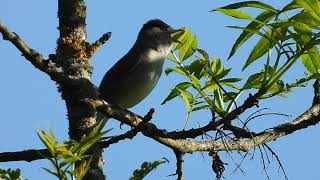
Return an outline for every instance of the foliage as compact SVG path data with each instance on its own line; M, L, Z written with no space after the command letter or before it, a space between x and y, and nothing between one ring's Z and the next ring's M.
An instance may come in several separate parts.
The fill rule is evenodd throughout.
M188 111L184 127L185 128L191 113L200 110L207 108L211 109L221 117L226 116L234 107L239 97L246 92L256 91L256 94L259 99L263 99L278 96L285 97L285 94L291 92L294 87L303 87L309 81L313 79L319 78L320 58L318 47L320 43L320 15L317 7L320 7L320 1L294 0L281 9L277 9L270 5L257 1L246 1L235 3L222 7L213 9L214 12L220 12L228 16L244 20L250 20L249 24L245 27L235 26L227 26L230 28L237 29L242 31L231 49L228 59L230 59L242 45L255 35L261 36L260 38L249 54L242 69L245 70L257 62L264 60L262 67L255 67L256 71L247 78L233 77L228 76L232 69L224 67L222 61L218 58L210 58L207 52L202 49L198 48L197 37L192 35L191 30L186 29L184 33L178 33L174 36L180 43L176 43L168 59L174 62L178 66L165 69L166 74L175 73L186 77L187 81L183 82L177 84L162 103L164 104L178 96L182 99ZM295 63L300 59L306 70L305 76L297 77L285 83L282 78ZM260 12L255 18L244 11L239 11L243 8L250 8Z
M162 159L164 160L159 160L151 162L143 162L140 169L138 169L134 170L133 174L130 178L130 180L140 180L144 178L146 176L152 171L160 165L166 163L170 162L165 158Z
M90 163L91 159L91 156L85 154L93 145L101 140L102 136L106 134L110 130L102 132L102 128L103 128L107 120L103 120L98 123L89 134L85 137L79 142L74 141L66 142L62 144L58 144L53 133L52 134L51 130L49 134L41 130L38 131L38 135L41 140L48 150L50 155L45 157L45 158L49 160L52 165L54 170L51 170L47 168L43 168L44 170L62 180L67 180L69 176L72 180L74 179L81 180L84 176L89 168Z
M4 169L0 168L0 179L3 180L22 180L21 173L20 169L18 169L14 170L10 168L8 169Z

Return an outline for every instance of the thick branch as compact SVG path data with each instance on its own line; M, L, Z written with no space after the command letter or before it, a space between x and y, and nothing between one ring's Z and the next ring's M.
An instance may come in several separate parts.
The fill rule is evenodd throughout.
M176 149L184 153L191 153L197 151L209 151L213 150L217 151L234 150L248 151L255 146L269 142L298 130L306 128L309 126L317 124L320 120L320 105L315 105L311 107L311 108L294 120L288 123L282 124L273 128L271 128L272 130L260 133L254 137L235 141L226 141L222 142L216 141L198 141L168 138L162 137L170 133L159 129L154 125L150 123L145 123L141 131L144 135L153 139L173 149ZM115 106L108 104L103 101L98 100L92 102L96 108L100 111L104 113L109 117L115 118L124 123L134 127L138 126L143 120L137 115L129 111L120 109Z
M257 134L255 137L233 141L226 141L222 142L216 141L196 141L190 140L176 139L164 138L157 136L157 132L148 131L142 128L140 130L143 134L167 146L177 150L183 153L190 153L198 151L226 151L235 150L248 151L252 148L258 145L273 141L281 137L292 133L295 131L303 129L316 124L320 121L320 105L315 105L291 122L285 123L277 126L268 131ZM28 151L16 152L11 152L0 153L0 162L12 161L16 161L23 160L30 161L43 158L36 152L39 150L26 150ZM131 120L133 121L138 119L140 117L133 115L126 111L121 111L124 119ZM109 113L114 115L112 117L119 116L119 114ZM109 107L110 111L113 108ZM131 119L136 117L137 119ZM45 151L44 149L39 151Z
M8 40L9 41L17 47L25 58L35 66L35 67L49 75L54 81L61 81L63 78L63 74L61 70L54 65L54 63L47 59L45 59L43 55L31 48L15 33L10 31L1 21L0 24L0 31L2 35L4 40Z

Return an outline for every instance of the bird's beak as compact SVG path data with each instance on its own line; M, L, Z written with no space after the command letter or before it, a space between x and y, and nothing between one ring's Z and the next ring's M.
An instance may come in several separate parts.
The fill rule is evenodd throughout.
M183 29L171 29L170 33L172 36L172 41L178 43L182 45L182 43L178 40L178 36L179 37L186 31Z
M179 32L184 32L184 29L173 29L169 31L171 32L169 33L173 34Z

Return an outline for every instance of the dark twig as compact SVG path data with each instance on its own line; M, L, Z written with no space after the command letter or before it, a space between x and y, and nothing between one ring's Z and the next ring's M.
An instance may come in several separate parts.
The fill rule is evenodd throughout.
M0 162L18 161L25 161L30 162L35 160L44 159L46 155L46 157L50 156L50 154L47 149L37 149L39 150L34 149L30 149L30 150L19 151L15 152L4 152L0 153Z
M2 35L4 40L8 40L9 41L16 46L17 49L19 49L23 56L37 68L50 76L52 80L57 81L61 81L64 79L62 70L56 67L53 62L47 59L41 54L28 46L16 33L12 32L1 22L0 23L0 31Z
M136 136L139 131L139 127L137 127L130 130L123 134L112 137L109 139L100 143L100 147L102 148L106 148L110 146L112 144L118 143L120 141L126 139L131 139L135 136ZM144 116L143 120L145 123L150 121L152 118L154 111L153 107L152 109L150 109L148 113ZM143 124L142 122L139 126Z
M264 148L265 147L271 152L272 156L274 156L276 158L281 170L283 173L286 180L288 180L288 177L284 168L279 157L278 156L273 150L271 147L266 144L263 144Z

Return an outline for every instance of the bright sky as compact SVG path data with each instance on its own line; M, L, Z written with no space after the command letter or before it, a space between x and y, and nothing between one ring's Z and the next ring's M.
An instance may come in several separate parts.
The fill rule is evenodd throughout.
M198 36L199 47L207 50L212 57L220 57L226 66L235 69L234 76L245 77L257 67L252 65L248 72L239 74L246 58L255 41L249 41L228 63L226 59L232 45L239 34L239 31L228 29L225 25L246 25L239 21L217 13L210 13L211 9L225 5L235 1L212 1L208 0L196 1L169 0L155 1L146 0L134 1L114 0L112 1L88 1L87 7L88 13L87 21L88 37L91 42L97 39L102 34L109 31L113 32L112 39L94 56L93 65L94 69L93 82L98 85L105 72L132 46L143 23L153 18L159 18L176 28L185 26L192 29L193 33ZM18 51L8 42L0 40L0 56L1 62L0 81L2 85L0 92L0 111L2 124L0 128L0 152L9 151L17 151L43 147L36 134L38 129L47 130L51 128L60 142L68 138L68 131L65 106L56 90L56 85L43 73L36 69L20 55ZM25 1L13 0L1 1L0 12L0 20L4 23L13 31L17 33L32 47L45 55L55 52L56 42L58 35L57 2L53 0L31 0ZM176 179L176 177L166 177L175 172L175 158L171 150L148 138L139 135L133 139L112 146L105 151L106 164L105 171L109 179L128 179L134 170L140 166L142 162L158 160L165 157L171 161L163 165L149 175L145 179ZM320 125L297 133L268 144L279 154L290 180L311 179L319 179L319 144L315 137L320 137ZM159 105L178 81L184 80L176 76L167 76L163 74L162 78L150 96L140 104L131 110L143 116L152 107L156 108L155 118L151 121L160 127L170 130L182 129L186 112L181 99L174 100L163 106ZM312 91L310 87L297 90L286 99L278 98L261 102L260 108L271 108L266 112L279 112L291 115L295 117L311 105ZM258 150L249 152L255 155L253 159L247 158L241 166L243 173L239 170L234 172L236 166L228 154L220 153L222 160L227 163L224 177L229 180L242 179L266 179ZM214 174L211 169L211 162L206 153L195 153L185 157L184 174L186 180L197 179L214 179ZM4 168L21 168L24 179L56 179L40 168L49 166L46 160L30 162L12 162L0 164ZM258 120L251 127L260 129L293 119L275 116L269 116ZM192 114L188 127L195 127L206 124L209 119L208 112ZM283 179L283 175L278 170L278 165L274 157L268 167L269 176L274 180ZM285 78L292 80L302 75L304 71L299 63ZM119 123L115 122L108 125L114 128L113 133L124 132L126 128L119 130ZM230 153L238 164L240 159L237 153ZM274 1L275 7L281 7L280 1ZM172 63L166 62L165 67L171 67Z

